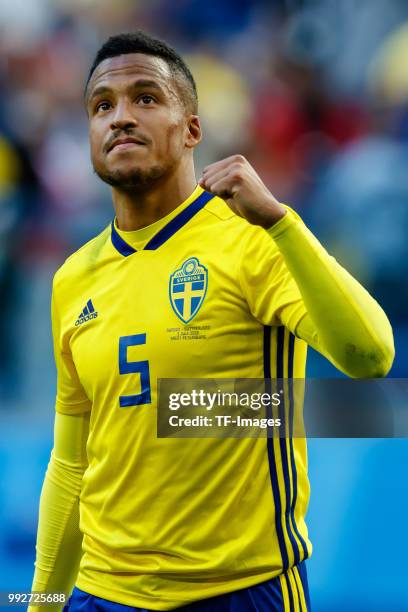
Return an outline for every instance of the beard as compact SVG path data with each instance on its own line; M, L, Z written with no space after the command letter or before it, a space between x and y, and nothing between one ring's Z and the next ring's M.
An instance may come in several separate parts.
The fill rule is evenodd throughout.
M126 192L139 191L143 191L147 189L161 178L168 173L169 168L158 164L147 169L135 168L126 171L119 169L116 170L100 169L94 167L94 170L101 180L113 187Z

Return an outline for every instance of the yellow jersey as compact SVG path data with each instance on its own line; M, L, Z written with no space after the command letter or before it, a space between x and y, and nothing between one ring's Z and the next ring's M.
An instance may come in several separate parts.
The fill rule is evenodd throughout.
M301 295L273 239L262 229L236 216L224 201L197 187L191 196L167 217L143 230L123 233L114 222L65 261L54 277L52 308L54 347L58 376L56 411L71 415L91 411L87 452L89 464L83 478L80 499L80 528L83 534L83 553L76 585L91 594L130 606L167 610L198 600L241 589L277 576L310 555L311 547L304 519L309 499L306 445L304 438L184 439L157 438L157 380L163 378L236 378L305 377L306 343L293 335L306 310Z

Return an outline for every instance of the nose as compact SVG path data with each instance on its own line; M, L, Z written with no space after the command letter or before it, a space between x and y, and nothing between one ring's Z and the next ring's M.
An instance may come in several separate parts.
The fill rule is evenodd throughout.
M131 102L125 99L121 99L116 105L114 113L112 117L111 126L110 126L112 130L119 130L117 129L125 130L134 127L138 125L137 119L132 111L133 110L133 106Z

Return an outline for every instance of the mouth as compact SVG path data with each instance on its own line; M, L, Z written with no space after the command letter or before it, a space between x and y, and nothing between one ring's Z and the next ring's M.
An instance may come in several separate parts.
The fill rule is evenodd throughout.
M146 143L134 138L128 137L130 138L125 138L114 141L108 148L107 152L109 153L113 150L124 150L129 149L136 146L146 146Z

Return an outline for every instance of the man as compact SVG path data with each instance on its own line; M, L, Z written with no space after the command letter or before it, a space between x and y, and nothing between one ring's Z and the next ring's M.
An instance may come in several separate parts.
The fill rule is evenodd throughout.
M165 44L140 32L112 37L99 49L86 88L92 163L99 178L111 185L115 215L112 224L68 259L54 277L52 315L58 381L54 446L41 495L34 591L73 592L66 610L170 610L185 606L184 610L303 610L310 608L304 560L312 553L304 520L309 496L305 439L158 439L156 435L157 380L161 378L240 378L303 377L308 342L350 377L384 377L391 366L394 352L392 332L384 312L362 287L330 257L293 211L277 202L245 158L235 155L208 166L197 186L192 155L201 138L194 79L182 59Z

